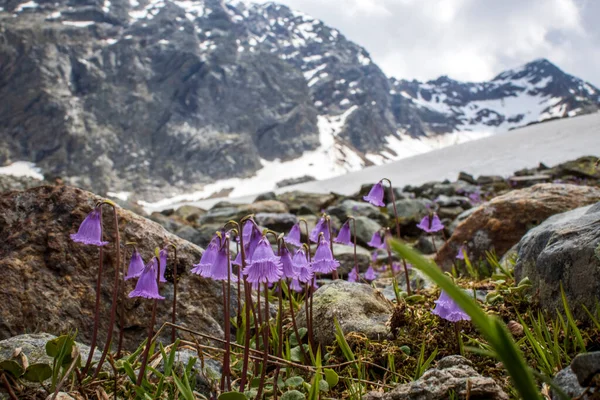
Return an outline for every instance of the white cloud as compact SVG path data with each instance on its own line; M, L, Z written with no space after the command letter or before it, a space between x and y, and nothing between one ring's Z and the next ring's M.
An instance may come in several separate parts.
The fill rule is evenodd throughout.
M600 1L570 0L505 0L501 1L457 0L279 0L283 3L312 15L337 28L350 39L365 47L375 61L388 75L400 78L428 80L444 74L460 80L485 80L502 71L541 57L547 58L566 71L600 86L600 28L594 18L600 14Z

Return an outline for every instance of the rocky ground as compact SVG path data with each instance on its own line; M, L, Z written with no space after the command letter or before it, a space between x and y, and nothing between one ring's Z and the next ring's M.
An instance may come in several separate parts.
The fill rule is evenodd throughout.
M586 157L551 167L541 165L535 169L516 171L513 177L459 175L457 181L431 182L385 192L386 207L377 208L362 200L371 185L361 187L354 196L292 192L282 194L264 193L248 204L232 204L224 201L207 210L186 206L145 216L140 208L129 203L117 208L121 243L136 242L142 255L147 259L157 246L173 243L179 248L177 260L169 264L163 295L168 298L159 309L159 319L166 320L173 291L173 265L177 265L180 292L177 324L218 337L223 337L222 292L219 284L188 273L213 235L227 221L253 214L259 226L286 233L298 220L306 220L310 230L324 211L331 216L335 230L351 215L356 219L357 257L361 275L373 264L368 243L373 233L386 226L394 230L392 198L396 201L402 237L447 270L466 268L455 261L460 246L464 246L479 279L462 281L486 307L509 323L533 306L551 317L561 310L561 283L571 309L589 339L587 350L600 349L600 327L590 325L585 309L594 310L600 299L600 218L600 174L595 157ZM20 340L32 341L23 333L42 332L57 335L76 328L81 342L89 345L98 249L75 244L69 238L99 198L92 193L59 184L36 187L27 180L3 177L0 188L0 268L4 277L0 292L0 355L6 358L10 348L21 347ZM459 357L453 347L443 343L448 327L438 322L429 311L440 292L416 274L412 274L413 283L424 289L415 309L412 303L400 309L390 280L383 272L370 284L323 280L314 297L315 314L321 322L315 332L315 339L325 346L335 345L334 315L356 351L367 351L374 361L388 353L404 354L404 365L414 367L421 342L426 344L428 355L435 349L438 355L429 370L415 381L365 395L367 399L447 399L451 392L463 399L469 391L471 398L505 399L514 397L508 380L499 366L478 356ZM140 300L128 299L118 311L119 327L125 334L125 347L132 351L143 339L149 307ZM586 363L572 361L556 378L571 397L581 395L586 387L595 385L593 377L599 366L598 357L588 356ZM496 266L494 260L514 267L515 283L527 277L531 285L526 299L502 292L501 301L489 302L491 292L500 291L498 281L487 278ZM114 245L110 244L104 253L103 316L109 313L111 280L113 275ZM436 211L446 228L434 237L422 233L415 225L431 211ZM353 264L353 248L336 244L332 250L341 263L340 276L345 279ZM104 212L104 224L108 238L114 231L111 212ZM477 335L473 327L464 326L465 336ZM108 320L101 320L101 332L105 332ZM522 328L512 333L521 338ZM341 356L334 350L331 359ZM412 347L412 354L401 347ZM306 317L298 315L299 324Z

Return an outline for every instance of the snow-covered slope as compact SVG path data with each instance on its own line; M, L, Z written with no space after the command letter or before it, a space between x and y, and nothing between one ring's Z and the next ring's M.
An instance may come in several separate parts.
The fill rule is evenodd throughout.
M348 195L355 193L362 184L374 183L384 177L391 179L396 188L406 185L419 185L429 181L448 179L456 179L460 170L477 176L481 174L508 176L518 169L536 167L541 161L547 165L553 165L587 155L597 155L600 144L600 112L594 114L547 122L513 130L509 132L463 143L456 146L450 146L379 166L369 167L359 171L328 179L304 183L274 190L277 194L295 190L318 193L328 193L333 192ZM160 202L143 204L147 212L177 207L189 203L207 209L222 199L214 199L194 201L194 196L185 197L181 196ZM226 200L241 203L252 202L260 190L253 194L240 197L234 196Z

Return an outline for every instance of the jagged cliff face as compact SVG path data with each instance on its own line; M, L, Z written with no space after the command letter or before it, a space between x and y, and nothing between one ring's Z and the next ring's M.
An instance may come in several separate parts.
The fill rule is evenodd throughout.
M325 153L326 160L313 175L339 173L396 158L403 138L485 128L504 129L556 116L574 115L598 109L598 89L564 73L545 60L532 63L517 71L509 71L486 83L462 83L443 78L425 83L389 80L372 61L364 49L346 39L342 33L306 15L277 4L254 5L239 1L201 0L193 1L157 0L0 0L0 165L16 160L32 160L47 173L98 192L125 190L140 194L145 198L156 198L192 189L218 179L250 176L272 160L292 160L309 153ZM514 99L531 99L527 110L518 110Z

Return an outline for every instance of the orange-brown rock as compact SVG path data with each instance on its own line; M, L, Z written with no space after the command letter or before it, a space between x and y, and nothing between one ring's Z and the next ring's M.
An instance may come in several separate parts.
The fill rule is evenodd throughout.
M92 331L95 296L95 284L98 267L98 248L75 243L68 236L76 232L80 224L100 198L92 193L66 186L43 186L23 191L14 191L0 195L0 268L2 279L0 283L0 340L23 333L41 331L56 334L78 330L78 341L89 343ZM178 246L179 294L177 323L217 336L223 336L222 328L221 285L189 273L192 263L197 263L201 254L200 248L168 232L160 225L123 209L118 208L119 226L121 234L121 251L126 242L136 242L145 262L153 255L155 247L163 247L168 241ZM103 346L109 318L115 257L112 209L104 205L104 239L110 242L104 252L104 269L101 292L101 314L99 340ZM138 347L146 333L152 301L144 299L126 299L124 306L124 325L125 343L129 349ZM167 300L159 302L157 325L169 319L173 294L172 271L174 260L170 252L167 273L168 283L161 285L160 292ZM127 293L133 289L134 282L128 281L125 287ZM123 262L127 263L131 253L128 247ZM116 329L114 337L119 337Z
M485 251L494 249L498 257L505 254L510 248L516 244L529 229L538 225L550 216L600 201L600 188L565 184L554 184L547 183L536 185L526 189L516 190L495 198L479 207L464 221L458 226L451 237L440 250L436 259L439 265L446 270L450 268L460 246L466 242L469 257L476 263L480 260L485 260Z

